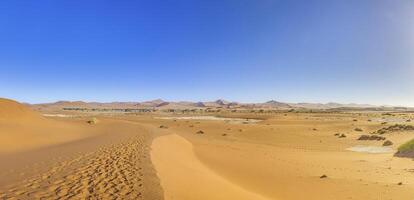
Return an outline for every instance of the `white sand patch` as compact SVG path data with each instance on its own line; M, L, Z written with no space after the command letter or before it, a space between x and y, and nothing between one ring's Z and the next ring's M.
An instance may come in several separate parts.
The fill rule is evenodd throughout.
M62 118L77 117L73 115L58 114L42 114L43 116L48 117L62 117Z
M397 118L394 117L390 118L375 118L371 119L372 121L377 122L381 122L396 123L401 123L406 121L406 119L401 118Z
M182 120L209 120L224 121L230 123L235 123L237 124L244 123L248 124L261 122L263 120L253 119L234 118L217 117L213 116L185 116L181 117L155 117L158 119L163 119Z
M356 152L369 153L377 154L386 153L393 153L394 151L391 147L373 146L368 146L358 145L345 149L347 150Z

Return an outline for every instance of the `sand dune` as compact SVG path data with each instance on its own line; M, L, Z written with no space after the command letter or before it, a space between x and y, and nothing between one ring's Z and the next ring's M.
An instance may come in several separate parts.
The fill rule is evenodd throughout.
M137 124L116 120L106 122L103 128L111 132L83 141L75 142L54 147L47 147L43 153L34 154L34 151L27 151L13 157L35 157L34 162L15 162L15 164L10 164L4 169L0 165L0 169L11 171L11 175L20 174L22 178L15 178L5 182L0 181L0 199L132 199L162 199L162 193L150 161L149 152L149 146L152 136L146 128ZM11 157L0 157L0 163ZM0 173L1 177L8 177L7 174ZM30 167L22 168L23 163ZM53 154L47 152L53 150Z
M69 117L62 117L66 112L55 112L45 117L23 105L10 100L0 99L0 199L145 199L156 200L165 198L170 200L237 199L329 200L334 199L342 200L353 199L369 200L386 199L411 199L413 195L414 179L413 160L393 157L393 153L399 145L414 137L410 132L396 131L382 135L392 141L393 145L385 147L391 151L374 154L371 147L382 148L383 141L362 141L357 139L363 134L368 134L382 128L392 125L389 119L396 119L400 122L413 125L414 115L405 113L390 116L379 113L276 113L259 115L254 113L240 115L222 114L220 120L213 116L205 117L190 117L182 115L157 114L123 115L97 115L98 123L86 123L91 118L75 112ZM238 117L241 123L229 123L227 117ZM364 147L363 151L354 152L347 149L360 146ZM251 123L245 123L244 118L262 119ZM380 118L390 124L374 120ZM365 147L370 147L370 151L366 152ZM364 131L354 131L358 128ZM342 134L347 136L337 137Z
M153 150L151 154L152 159L159 176L161 179L161 184L164 190L164 195L166 200L213 200L211 199L220 200L236 199L241 200L266 200L267 198L244 189L216 174L201 163L193 152L191 143L178 135L172 134L155 139L152 146Z
M10 188L4 193L3 198L34 198L39 199L43 198L84 199L92 198L97 199L112 199L121 197L124 199L142 199L142 193L141 188L143 185L143 170L140 161L144 155L142 149L143 141L138 138L131 138L129 142L101 149L78 157L72 160L61 162L45 173L26 180L18 185Z
M414 177L411 160L407 159L394 158L392 153L377 154L352 152L346 149L358 145L382 146L382 142L374 141L357 141L361 133L354 131L354 127L361 127L366 131L373 131L383 126L377 122L370 122L365 117L349 114L338 115L332 114L293 114L289 116L277 115L257 124L230 124L220 121L182 120L167 120L148 122L167 126L170 131L183 137L192 144L170 145L165 137L163 145L158 145L164 155L173 156L178 153L182 154L182 146L188 146L186 152L190 151L195 155L197 162L202 162L201 166L206 167L215 175L252 193L263 195L271 199L299 200L306 199L312 200L351 199L369 200L386 199L410 199L414 194L413 189ZM168 169L158 169L156 160L154 162L164 188L172 187L171 196L187 190L198 192L198 187L207 188L202 181L187 185L179 182L191 182L191 178L181 179L186 175L184 170L169 175ZM413 137L410 133L396 133L386 136L398 145L403 141ZM176 164L177 160L188 160L180 156L171 158L160 158L158 165L170 166ZM347 137L343 138L337 138L334 133L346 133ZM198 130L202 130L205 134L196 134ZM196 195L208 195L201 191ZM328 178L319 178L325 174ZM168 163L161 163L165 159ZM154 152L158 149L153 146ZM359 121L354 120L357 116Z
M62 121L44 118L41 114L20 103L6 99L0 99L0 154L22 151L39 148L46 146L72 141L83 138L92 136L97 134L93 127L92 127L86 123L86 119L81 119L69 121Z
M38 121L43 119L40 114L32 110L28 107L15 101L8 99L0 98L0 122L8 122L8 123L12 122L25 121L23 122L34 121Z

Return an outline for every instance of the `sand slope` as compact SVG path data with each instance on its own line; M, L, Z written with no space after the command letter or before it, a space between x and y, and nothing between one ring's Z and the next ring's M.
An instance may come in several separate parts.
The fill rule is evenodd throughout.
M28 107L17 102L12 100L1 98L0 99L0 121L14 122L21 121L38 121L43 119L40 114L32 110Z
M45 173L27 180L17 186L12 187L5 193L4 198L20 198L27 197L35 199L46 198L62 198L66 199L70 198L81 199L95 198L96 199L115 199L115 197L126 199L138 199L142 198L142 192L140 188L143 184L143 175L139 157L143 156L143 152L138 149L142 146L142 140L132 137L131 142L125 143L109 148L105 148L79 157L72 160L62 162Z
M96 127L109 132L84 140L45 148L45 153L35 153L34 150L20 153L29 160L32 155L39 161L29 165L21 170L8 170L12 175L17 173L22 176L21 180L13 179L3 182L3 178L8 176L2 173L8 169L3 169L0 173L0 199L129 199L133 200L140 199L151 199L155 200L162 199L162 192L149 158L149 147L151 143L152 135L148 129L139 125L119 120L112 120L101 124L102 128ZM28 162L15 162L16 168L25 167L21 164ZM4 161L8 158L0 156L0 163ZM14 169L12 165L5 168ZM53 151L49 155L46 151ZM40 171L37 173L30 173L33 171ZM55 161L50 162L48 158Z
M363 133L353 130L357 127L361 127L365 133L374 131L382 127L381 122L368 121L368 117L350 114L337 115L333 114L294 114L286 116L282 114L259 123L253 124L233 124L222 121L182 120L160 120L154 123L167 126L169 131L178 134L192 144L189 152L193 153L202 166L211 170L213 174L253 193L259 194L272 199L312 200L351 199L366 200L389 199L412 199L413 195L414 171L411 159L394 158L392 153L378 154L359 153L345 150L349 147L361 144L368 145L381 146L383 141L360 141L356 139ZM163 174L162 169L157 168L157 163L154 161L157 170L163 186L167 189L171 185L170 193L179 193L185 191L198 192L198 188L193 187L207 188L198 176L188 175L195 177L193 181L181 178L187 176L183 171L177 171L169 176L167 168ZM182 160L181 157L168 158L174 154L178 148L180 153L183 145L163 144L171 148L164 152L167 162L160 164L168 166L176 165L177 160ZM412 137L411 132L386 135L389 139L396 143ZM162 183L167 176L175 177L178 182ZM333 134L338 133L346 133L347 138L339 138ZM180 182L185 181L191 182L190 186ZM196 134L201 129L205 134ZM326 174L328 178L319 178ZM213 188L217 193L222 192Z
M173 134L154 139L152 146L151 158L161 180L161 184L164 190L164 196L166 200L213 200L227 200L231 199L246 200L265 200L267 198L244 189L216 174L200 162L193 152L191 143L177 135Z
M13 100L3 99L0 98L0 154L19 152L47 146L76 140L94 135L93 127L86 123L86 119L82 120L65 122L51 119L47 119L43 117L39 113L32 110L28 107Z

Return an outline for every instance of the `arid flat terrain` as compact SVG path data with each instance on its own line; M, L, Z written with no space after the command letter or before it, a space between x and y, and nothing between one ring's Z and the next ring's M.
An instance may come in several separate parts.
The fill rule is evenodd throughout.
M259 111L255 112L233 112L234 108L211 112L204 111L131 113L107 110L101 111L66 109L59 107L44 107L40 110L38 105L32 107L8 100L0 99L0 199L155 199L178 200L229 199L321 200L344 199L376 200L381 199L408 200L414 198L414 167L412 158L394 157L400 145L414 138L414 132L411 127L414 114L409 112L360 110L356 111L314 111L293 112L285 109L274 112Z

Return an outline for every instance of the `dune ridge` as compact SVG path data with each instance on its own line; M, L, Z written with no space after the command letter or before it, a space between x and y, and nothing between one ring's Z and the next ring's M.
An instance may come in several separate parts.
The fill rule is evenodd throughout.
M269 199L259 194L254 193L243 188L235 184L216 174L211 170L202 164L198 159L192 149L192 144L182 137L175 134L169 134L171 135L162 136L154 139L152 146L151 158L155 168L160 178L161 184L164 190L164 198L167 200L192 200L196 199L201 200L209 200L213 199L218 200L226 200L230 199L247 200L266 200Z
M33 110L29 107L19 103L13 100L2 98L0 98L0 121L6 121L10 123L12 121L31 121L35 120L36 121L45 119L40 115L40 114Z
M9 99L0 98L0 154L4 154L31 150L61 143L64 143L95 135L97 131L91 126L86 123L86 119L80 119L69 121L56 120L44 117L38 112L33 110L28 106Z
M45 164L46 170L40 173L28 176L20 181L5 186L0 189L0 199L132 199L153 199L155 200L162 199L162 193L156 176L149 158L149 146L153 136L146 128L138 125L121 121L114 121L111 127L118 127L120 133L116 134L115 128L113 134L102 135L93 140L104 139L100 143L111 142L103 146L99 145L94 148L83 153L68 159L59 160L53 164ZM76 143L70 146L78 147ZM34 170L40 166L34 165ZM118 141L117 137L124 138ZM59 151L65 151L61 148Z

